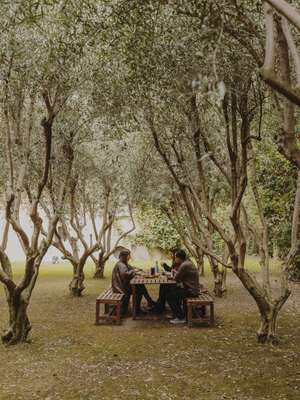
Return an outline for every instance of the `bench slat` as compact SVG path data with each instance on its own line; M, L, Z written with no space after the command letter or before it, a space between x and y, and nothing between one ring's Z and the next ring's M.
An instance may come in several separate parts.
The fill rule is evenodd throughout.
M124 294L120 293L114 293L112 289L112 287L109 287L97 297L97 300L112 300L117 301L122 300L122 299L124 296Z
M209 303L213 303L213 298L208 294L202 293L204 294L201 294L197 297L192 298L188 298L187 301L190 303L199 303L204 302Z

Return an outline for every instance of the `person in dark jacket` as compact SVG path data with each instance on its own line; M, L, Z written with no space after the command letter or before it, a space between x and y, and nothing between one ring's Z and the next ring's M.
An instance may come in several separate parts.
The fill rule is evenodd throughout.
M167 294L168 291L171 290L174 285L170 284L161 284L159 290L159 296L157 301L155 305L150 311L157 314L164 313L165 309ZM161 263L161 265L164 269L166 272L170 272L175 273L177 269L178 266L175 261L175 254L179 250L175 248L171 250L171 256L172 262L171 266L164 262Z
M185 317L185 313L183 307L183 303L184 299L191 297L196 297L200 294L199 274L198 270L192 262L188 259L186 254L184 250L178 250L175 255L175 263L179 266L174 278L177 283L177 286L172 285L172 289L167 292L167 301L172 311L174 318L170 322L174 324L180 324L186 322Z
M116 264L113 270L112 275L112 286L113 292L118 293L123 293L124 295L121 308L121 316L125 316L127 314L130 297L132 293L132 289L130 283L131 279L134 277L138 270L130 265L129 266L130 254L130 250L122 250L119 255L119 260ZM144 285L137 285L136 289L137 291L137 314L141 314L145 313L141 309L141 302L143 295L147 301L150 308L154 306L155 302L153 301Z

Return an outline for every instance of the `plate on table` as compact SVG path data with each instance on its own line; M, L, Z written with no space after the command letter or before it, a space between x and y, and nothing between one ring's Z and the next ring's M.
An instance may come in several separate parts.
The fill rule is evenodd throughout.
M153 274L155 275L144 275L143 277L147 279L157 278L160 276L157 274Z

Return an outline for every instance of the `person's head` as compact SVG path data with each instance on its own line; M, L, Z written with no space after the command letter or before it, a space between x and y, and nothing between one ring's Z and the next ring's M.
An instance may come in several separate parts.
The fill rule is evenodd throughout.
M181 249L177 248L172 248L170 251L171 258L174 263L175 259L176 253Z
M181 265L183 262L187 260L187 255L185 251L181 249L179 250L177 250L175 254L175 260L174 260L177 265Z
M125 249L120 251L119 256L120 261L127 263L130 259L131 254L129 250Z

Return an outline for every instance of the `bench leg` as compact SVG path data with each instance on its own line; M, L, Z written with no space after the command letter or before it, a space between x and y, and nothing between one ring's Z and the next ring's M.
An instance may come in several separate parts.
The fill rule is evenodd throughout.
M96 301L96 319L95 324L98 325L99 325L99 321L100 307L100 302L98 301Z
M119 326L121 323L121 302L117 304L116 307L116 322Z
M132 314L134 321L136 318L137 311L136 308L136 286L134 285L130 286L132 287Z
M210 305L210 326L214 326L214 305L212 302Z
M193 325L193 320L192 322L193 316L192 317L193 309L192 304L187 303L187 320L189 328L191 328Z
M96 313L95 324L98 325L100 324L100 320L104 320L114 322L119 325L121 324L121 308L122 302L120 301L116 304L115 300L111 304L107 302L107 298L103 304L101 300L96 300ZM102 303L104 307L104 313L105 314L101 315L101 305Z

